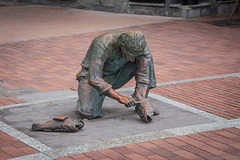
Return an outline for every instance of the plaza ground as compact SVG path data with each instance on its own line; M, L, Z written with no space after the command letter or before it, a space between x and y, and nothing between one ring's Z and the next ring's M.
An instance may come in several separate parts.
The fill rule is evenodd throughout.
M0 18L1 22L0 33L0 153L1 159L79 159L83 160L92 159L176 159L240 159L240 52L240 34L238 25L234 24L240 18L239 14L234 16L233 24L220 26L212 25L219 21L228 20L229 15L183 19L167 17L120 14L64 8L17 4L0 2ZM156 109L160 110L160 115L154 118L152 122L148 124L142 122L132 108L127 108L110 99L106 99L103 108L103 118L92 120L84 120L86 126L77 133L34 132L30 131L32 123L45 122L58 115L66 115L72 118L78 118L74 111L77 99L77 82L74 77L81 68L81 63L93 38L100 34L117 30L141 30L145 36L154 60L155 72L158 86L150 91L149 98ZM117 91L130 96L135 85L134 79Z

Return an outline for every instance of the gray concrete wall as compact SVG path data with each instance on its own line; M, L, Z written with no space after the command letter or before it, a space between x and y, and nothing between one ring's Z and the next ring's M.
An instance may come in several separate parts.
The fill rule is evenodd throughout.
M159 3L161 4L153 3L143 3L129 2L129 0L2 0L5 1L9 1L22 3L35 4L55 6L68 7L82 9L93 10L113 12L122 13L136 14L153 15L165 16L176 17L182 17L187 18L204 16L222 14L227 14L231 13L235 0L223 0L219 1L215 0L199 0L199 4L196 5L186 6L181 5L181 0L165 0L165 3Z

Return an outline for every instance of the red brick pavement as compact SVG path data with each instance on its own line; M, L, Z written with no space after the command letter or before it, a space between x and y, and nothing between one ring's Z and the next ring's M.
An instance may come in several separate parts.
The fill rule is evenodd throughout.
M13 158L20 157L32 154L39 153L38 151L30 147L22 142L7 134L2 131L0 131L0 159L3 160Z
M227 78L220 78L216 79L206 80L176 84L170 85L160 86L150 91L154 93L165 97L197 108L228 119L240 118L240 78L236 77L229 77Z
M215 159L222 160L220 159L235 160L240 160L240 129L234 128L227 128L225 129L197 133L184 136L163 139L159 140L155 140L134 144L96 151L89 152L81 154L77 154L72 156L59 158L58 160L73 160L71 159L80 160L126 160L130 159L134 160L138 159L139 160L183 160L187 159L194 160Z
M14 104L22 103L25 101L16 98L14 97L0 97L0 106L2 106Z
M121 30L140 30L145 34L151 51L154 57L154 61L156 73L157 82L165 82L193 78L203 77L230 73L239 72L239 59L240 61L239 51L240 33L238 28L217 27L203 22L217 19L219 17L207 17L209 18L190 19L165 23L152 24L134 27L124 28ZM1 85L9 89L28 88L33 88L42 91L50 91L70 89L77 89L77 82L74 75L81 69L81 62L84 57L92 39L96 36L107 31L101 31L76 35L35 40L5 44L0 44L0 80L7 83ZM130 81L125 87L134 86L134 81ZM11 103L20 103L13 101ZM8 99L3 101L9 101L9 97ZM0 105L5 105L2 102Z
M171 22L147 25L121 29L124 30L141 30L146 36L151 51L154 57L154 62L156 71L157 83L165 82L239 72L239 47L240 37L239 29L213 26L202 22L218 19L220 17L205 17ZM76 88L75 74L82 68L80 64L92 39L97 35L108 31L103 31L76 35L51 38L6 44L0 44L0 80L7 83L1 85L9 89L28 88L33 88L42 91L52 91ZM239 159L240 141L240 131L236 128L228 128L226 129L199 133L178 137L146 142L85 153L62 158L59 159ZM157 87L153 92L167 97L221 116L230 119L239 117L239 78L233 77L225 78ZM23 156L29 154L38 152L3 132L0 132L1 147L0 154L1 159ZM13 97L0 97L0 105L4 105L23 102ZM133 80L125 86L134 86ZM175 93L184 93L180 95Z
M133 25L144 24L148 23L165 21L173 18L168 17L156 16L139 15L129 14L128 15L119 13L105 12L86 10L76 9L64 7L65 8L39 5L18 4L14 3L8 3L0 1L1 8L0 12L1 18L0 39L0 43L5 42L14 41L37 38L54 36L59 35L63 35L75 33L85 32L104 29L109 28L114 28Z

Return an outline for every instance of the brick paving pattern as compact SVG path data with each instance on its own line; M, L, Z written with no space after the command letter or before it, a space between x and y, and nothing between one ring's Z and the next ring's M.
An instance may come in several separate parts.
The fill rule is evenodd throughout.
M2 131L0 131L0 159L3 160L7 159L20 157L32 154L39 153L38 151L30 147L22 142L7 134Z
M14 97L0 97L0 106L2 106L14 104L22 103L25 101L16 98Z
M146 36L151 51L154 57L155 68L159 71L156 74L158 82L162 82L173 81L191 78L195 78L221 74L234 73L239 71L239 65L238 61L239 57L238 47L240 32L226 32L226 28L215 27L214 33L208 24L194 21L194 25L187 20L183 21L146 25L132 28L122 29L127 30L133 29L143 31ZM0 45L1 53L1 80L8 82L5 86L12 89L27 87L32 87L42 91L68 89L75 86L74 76L81 67L80 64L86 53L88 47L95 36L105 32L93 32L95 33L81 34L72 36L53 38L8 44L4 44ZM184 32L184 40L182 35ZM227 45L231 42L231 46ZM57 81L59 83L53 83Z
M157 70L156 74L157 82L164 82L217 75L239 72L239 53L240 33L235 29L229 32L229 28L223 27L218 27L207 24L197 20L185 20L132 27L120 29L123 30L141 30L146 36L147 41L154 58L155 69ZM21 42L0 45L1 54L0 55L0 80L6 83L1 85L10 89L27 88L33 88L40 91L51 91L69 89L76 89L78 83L75 79L75 74L81 69L81 62L84 57L91 42L94 37L100 34L109 31L101 31L76 35ZM132 81L125 87L134 86L134 81ZM212 20L204 18L205 21Z
M240 118L240 111L239 113L240 107L240 78L236 77L229 77L227 78L222 78L207 80L198 81L171 85L159 86L151 91L152 92L157 94L193 107L203 110L222 117L228 119Z
M96 160L130 160L130 159L134 160L138 159L145 160L184 160L188 159L193 160L216 159L240 160L240 129L234 128L226 128L224 129L197 133L184 136L163 139L159 140L155 140L134 144L107 149L89 152L81 154L77 154L72 156L59 158L58 160Z
M0 43L14 41L54 36L71 34L75 33L86 32L95 30L99 30L109 28L114 28L128 26L133 25L142 24L165 21L173 18L167 17L129 14L129 15L119 13L103 12L84 10L75 9L71 8L65 8L46 6L40 5L16 4L12 5L12 4L0 1L1 10L0 11L1 18L0 39Z

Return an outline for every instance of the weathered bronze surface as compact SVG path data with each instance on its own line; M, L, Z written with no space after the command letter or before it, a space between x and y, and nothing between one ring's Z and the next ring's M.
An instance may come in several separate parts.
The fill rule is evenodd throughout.
M81 120L74 120L70 119L66 116L59 116L54 118L52 119L54 120L50 120L47 122L42 124L36 123L32 124L32 126L31 130L34 131L47 131L66 132L75 132L79 130L84 126L84 122Z
M75 112L83 118L89 119L101 117L102 102L104 101L105 95L116 100L127 107L136 106L136 112L139 114L140 118L146 122L151 122L153 115L158 115L158 111L155 112L150 102L143 100L147 99L148 95L149 89L156 87L156 83L152 56L150 52L144 36L140 31L117 31L108 33L98 36L93 40L89 48L86 56L82 62L82 70L77 74L76 78L79 82L78 91L79 100L78 100ZM132 98L118 94L115 90L121 87L133 78L135 76L136 84L136 88ZM137 101L144 101L144 102L137 104Z

